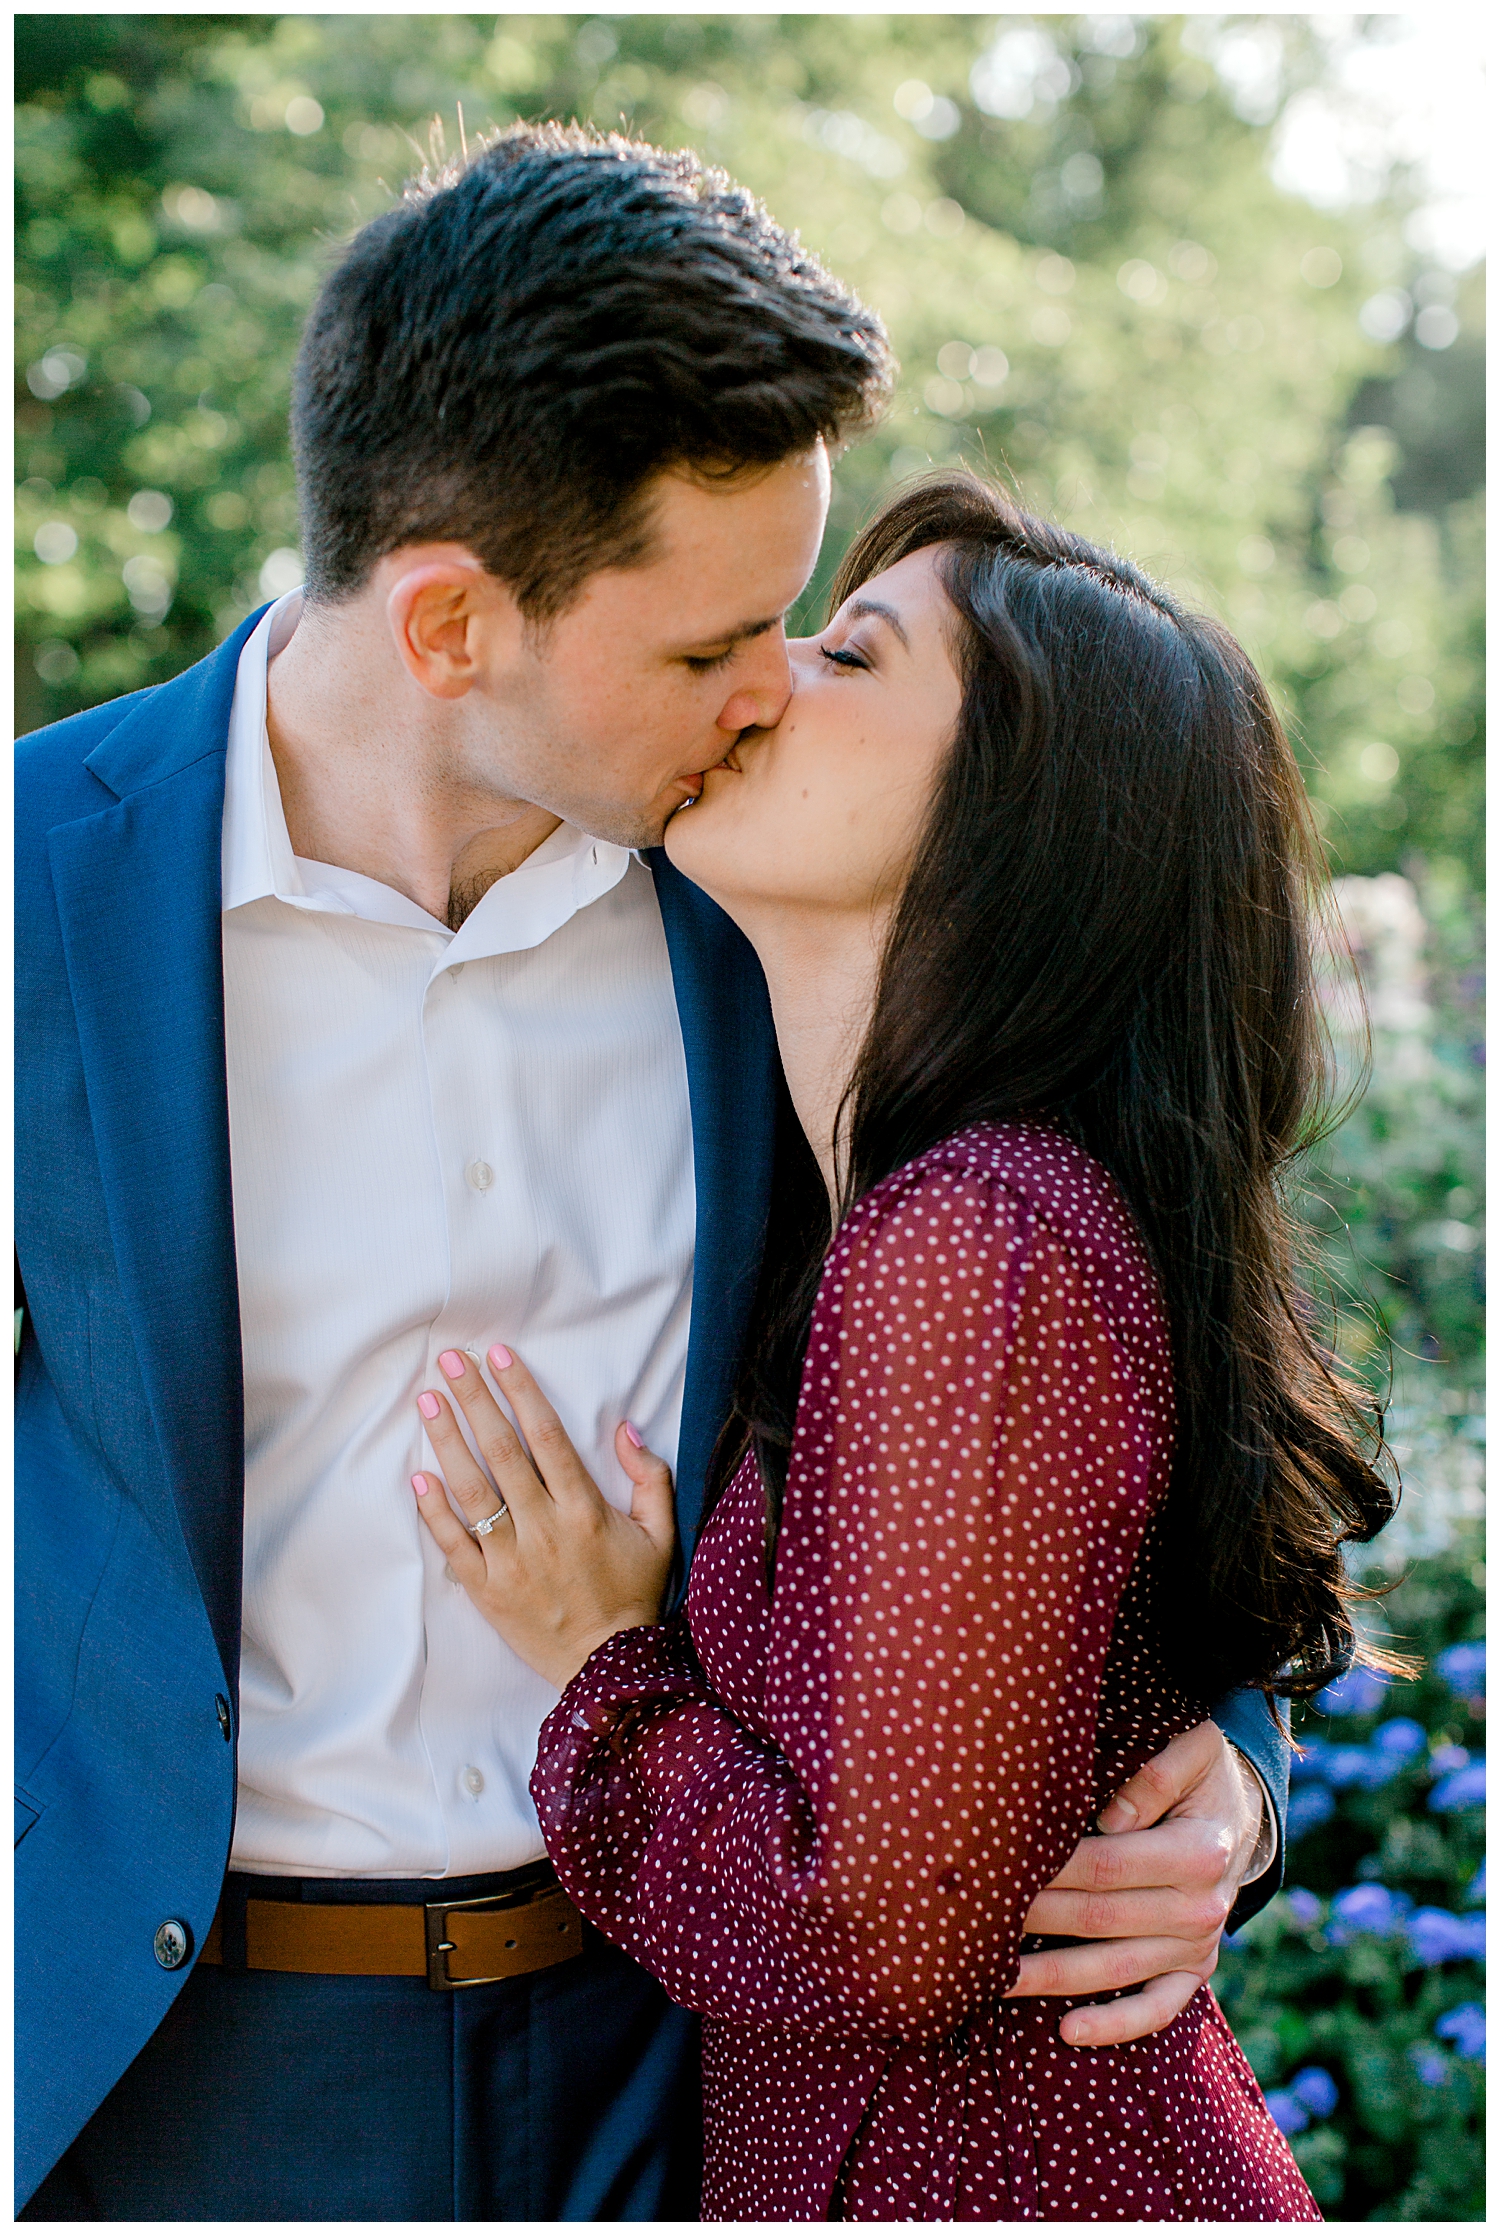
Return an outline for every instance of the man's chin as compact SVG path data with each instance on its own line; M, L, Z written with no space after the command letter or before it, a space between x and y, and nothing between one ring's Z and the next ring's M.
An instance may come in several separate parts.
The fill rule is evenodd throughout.
M665 824L672 809L665 804L655 805L646 811L601 803L572 813L566 818L593 838L624 848L642 850L661 846Z
M661 847L666 829L680 813L694 813L694 802L702 797L702 779L689 779L670 782L655 798L646 803L601 800L579 801L566 806L554 801L549 804L570 823L595 838L623 847L642 850ZM696 793L685 793L685 785L695 781L700 787Z

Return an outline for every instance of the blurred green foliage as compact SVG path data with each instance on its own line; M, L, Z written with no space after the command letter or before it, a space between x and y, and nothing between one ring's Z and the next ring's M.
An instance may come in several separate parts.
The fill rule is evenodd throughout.
M1477 1623L1472 1527L1479 1496L1482 632L1483 276L1435 270L1406 242L1406 188L1333 217L1277 190L1266 170L1275 103L1252 123L1237 113L1208 55L1215 17L231 15L30 15L17 18L19 728L176 674L300 572L286 417L290 366L305 311L342 242L432 154L518 117L574 116L698 150L739 177L887 317L904 372L886 425L838 463L829 538L799 618L811 622L848 535L895 481L935 460L988 461L1036 507L1128 555L1233 626L1268 676L1301 753L1373 1018L1370 1090L1313 1159L1306 1206L1330 1258L1345 1350L1379 1387L1396 1348L1390 1435L1409 1488L1383 1558L1423 1557L1381 1621L1428 1654ZM1341 2107L1294 2142L1325 2209L1347 2218L1477 2218L1479 2067L1431 2038L1434 2017L1473 1989L1454 1969L1412 1969L1398 1940L1336 1943L1281 1898L1226 1957L1219 1984L1268 2087L1313 2058L1336 2075ZM1352 1788L1289 1858L1312 1901L1373 1870L1420 1902L1454 1903L1471 1864L1472 1818L1432 1819L1415 1769L1377 1792ZM1285 99L1327 67L1314 18L1273 17ZM1410 1693L1437 1745L1473 1739L1434 1677ZM1345 1084L1359 1071L1358 1037L1346 1017L1339 1050ZM1425 347L1398 306L1428 305Z

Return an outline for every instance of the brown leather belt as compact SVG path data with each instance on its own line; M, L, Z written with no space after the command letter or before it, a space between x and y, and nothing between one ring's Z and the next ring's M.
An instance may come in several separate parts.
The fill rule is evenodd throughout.
M425 1977L429 1988L444 1990L508 1979L548 1968L582 1953L582 1917L550 1873L518 1872L516 1886L491 1895L453 1902L366 1904L309 1903L247 1898L245 1905L245 1969L293 1973ZM221 1904L199 1958L200 1963L224 1965Z

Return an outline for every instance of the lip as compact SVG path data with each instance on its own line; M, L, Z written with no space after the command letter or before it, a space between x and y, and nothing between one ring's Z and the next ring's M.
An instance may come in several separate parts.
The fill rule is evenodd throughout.
M730 769L737 773L743 773L737 756L740 741L738 737L721 756L699 769L685 772L671 781L690 801L700 797L707 777L724 769Z

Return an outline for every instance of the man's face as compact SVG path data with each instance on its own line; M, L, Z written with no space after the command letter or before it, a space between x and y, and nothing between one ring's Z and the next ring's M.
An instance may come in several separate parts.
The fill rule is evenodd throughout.
M479 757L487 734L504 740L493 773L512 797L527 799L598 837L629 846L656 845L669 815L700 789L702 771L720 761L743 728L775 726L792 692L783 618L810 578L820 544L831 490L828 463L822 444L763 473L715 487L669 472L654 486L654 553L644 564L599 572L588 580L576 603L546 629L527 633L519 653L491 671L470 699L470 757Z

